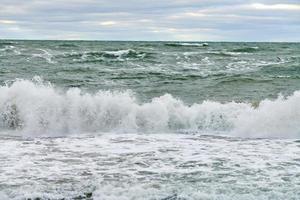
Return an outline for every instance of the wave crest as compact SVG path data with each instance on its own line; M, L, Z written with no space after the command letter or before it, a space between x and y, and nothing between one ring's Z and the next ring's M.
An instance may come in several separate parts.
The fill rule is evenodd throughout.
M218 102L206 101L202 103L196 103L192 105L187 105L180 100L173 97L169 94L154 98L149 103L139 103L132 93L127 91L123 92L101 91L94 94L84 93L77 88L75 88L64 91L57 89L50 84L41 83L41 81L17 80L11 84L0 87L0 125L2 130L7 129L16 129L28 136L57 136L74 133L91 132L144 132L148 133L165 132L188 132L208 134L216 134L220 133L232 136L253 137L269 137L298 138L300 135L300 92L296 92L291 96L286 98L280 97L275 100L263 100L258 105L254 106L248 103L241 103L231 102L223 104Z
M136 51L131 49L126 49L126 50L106 51L95 51L80 53L70 53L64 54L63 58L70 58L74 60L72 61L83 62L93 62L112 61L120 61L133 60L142 59L146 57L148 53Z

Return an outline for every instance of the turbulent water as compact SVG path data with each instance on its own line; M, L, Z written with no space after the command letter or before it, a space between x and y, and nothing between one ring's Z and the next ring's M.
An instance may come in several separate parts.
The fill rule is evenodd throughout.
M148 200L235 199L300 199L300 43L243 43L133 42L61 41L14 41L0 40L0 199L74 199L119 200L144 199Z

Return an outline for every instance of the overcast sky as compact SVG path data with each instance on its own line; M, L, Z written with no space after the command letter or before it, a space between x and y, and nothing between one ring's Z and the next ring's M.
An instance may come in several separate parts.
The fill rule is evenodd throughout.
M116 40L173 40L196 41L300 41L300 0L259 0L255 1L237 0L118 0L0 0L0 38L13 39L49 39Z

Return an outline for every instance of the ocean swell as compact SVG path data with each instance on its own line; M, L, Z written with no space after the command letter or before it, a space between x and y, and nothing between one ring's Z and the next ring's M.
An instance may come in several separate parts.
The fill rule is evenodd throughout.
M17 80L12 83L0 87L0 124L1 130L14 129L26 136L36 137L47 136L61 136L86 132L135 132L144 133L177 132L204 134L222 134L231 136L248 137L293 138L300 138L300 92L298 91L286 98L280 96L275 100L264 100L255 106L249 103L241 103L233 102L223 103L208 101L187 105L180 100L173 97L169 94L154 98L150 102L144 103L139 102L131 92L99 91L93 94L83 92L77 88L73 88L66 91L59 90L49 83L42 83L42 81Z

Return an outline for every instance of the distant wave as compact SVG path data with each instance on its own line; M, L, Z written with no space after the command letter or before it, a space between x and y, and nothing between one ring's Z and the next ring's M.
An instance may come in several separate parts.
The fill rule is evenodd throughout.
M3 52L11 52L16 55L20 55L21 53L21 49L18 48L12 45L5 45L2 47L4 48L0 48L0 53ZM0 46L1 47L1 45Z
M59 44L58 47L62 47L69 48L70 46L70 48L74 47L78 47L78 45L69 43L62 43L64 44Z
M239 52L244 53L242 52L250 53L254 52L259 51L259 47L253 46L255 47L248 47L233 49L232 52Z
M6 41L0 41L0 47L3 46L11 45L18 44L16 42Z
M48 63L52 64L56 62L53 60L53 56L54 57L49 51L50 50L41 49L37 49L42 53L38 53L32 54L33 59L34 58L39 58L43 59Z
M293 95L286 98L280 97L275 100L264 100L254 105L247 103L242 103L232 102L223 104L218 102L206 101L202 103L196 103L192 105L187 105L180 100L175 98L168 94L154 98L149 103L139 103L134 96L129 92L100 91L94 94L84 93L77 88L70 89L64 92L48 84L42 83L38 78L32 81L26 80L17 80L10 84L6 85L0 87L0 126L2 130L11 129L16 129L26 136L34 137L37 136L60 136L74 133L91 132L140 132L147 133L170 132L190 132L202 134L216 134L220 133L232 136L249 137L265 137L300 138L300 91L295 92Z
M210 52L206 52L203 54L208 55L216 56L225 57L229 57L234 56L239 54L235 53L222 51L208 51Z
M124 49L126 50L106 51L95 51L79 53L65 53L62 57L74 59L73 60L73 61L84 62L92 62L107 61L111 60L120 61L131 60L140 59L144 58L147 54L148 53L136 51L131 49Z
M201 47L208 46L208 44L206 43L165 43L165 46L169 46L178 47L182 46L191 47Z

